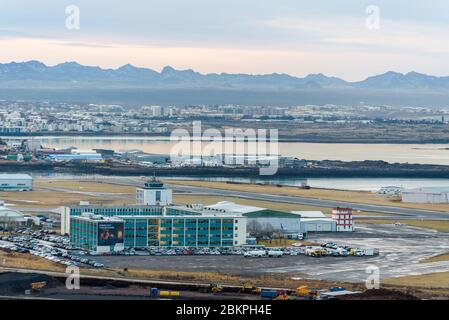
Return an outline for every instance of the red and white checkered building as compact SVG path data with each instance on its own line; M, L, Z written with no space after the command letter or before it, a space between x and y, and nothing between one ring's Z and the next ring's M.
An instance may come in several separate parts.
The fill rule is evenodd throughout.
M348 231L346 232L354 231L354 225L352 212L352 208L341 208L337 207L339 208L334 208L332 211L332 219L337 222L336 223L336 231L339 232L343 232Z

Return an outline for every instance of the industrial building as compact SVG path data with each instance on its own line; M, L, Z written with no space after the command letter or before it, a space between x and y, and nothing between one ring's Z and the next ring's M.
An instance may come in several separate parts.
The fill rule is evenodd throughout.
M153 205L151 206L160 205L170 205L172 202L172 190L165 188L163 183L153 178L152 180L145 182L144 186L136 189L136 204L141 205Z
M330 218L325 216L321 211L294 211L294 213L301 215L300 230L301 233L316 232L349 232L354 231L354 225L352 212L352 208L334 208L332 211L332 215Z
M399 195L402 193L403 189L402 187L396 186L383 186L385 187L381 187L377 192L378 194L391 195Z
M84 154L51 154L47 155L47 159L51 161L58 162L67 162L71 161L88 162L99 162L103 161L103 158L101 154L97 153L93 154L94 153L88 153Z
M449 203L449 187L432 187L428 188L424 188L412 189L402 191L402 202L409 203Z
M3 201L0 201L0 229L3 230L9 230L24 224L26 223L26 220L21 212L6 207Z
M241 165L252 166L265 165L271 162L278 162L280 157L279 155L268 155L246 154L217 154L216 159L217 163L224 165L228 165L233 166Z
M170 159L170 155L156 154L149 153L143 152L139 150L126 150L128 151L121 152L116 154L119 159L127 161L131 161L143 163L147 163L163 165L167 163Z
M0 191L31 191L33 187L33 179L30 175L26 174L0 174Z
M301 233L318 232L336 232L337 230L336 225L336 221L331 218L326 217L321 211L294 211L294 213L301 215L300 230Z
M249 231L254 232L262 230L268 230L281 232L287 235L297 235L301 233L300 226L301 214L294 212L287 212L252 206L240 205L233 202L223 201L213 205L205 206L204 209L206 211L239 215L247 218L247 227Z

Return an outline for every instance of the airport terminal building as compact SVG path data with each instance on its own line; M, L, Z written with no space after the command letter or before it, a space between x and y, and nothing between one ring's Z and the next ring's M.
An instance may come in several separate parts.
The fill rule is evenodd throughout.
M321 212L303 212L299 211L287 212L252 206L242 205L227 201L223 201L206 207L201 204L172 205L172 191L154 178L145 184L143 188L138 188L136 194L136 205L110 206L97 206L84 203L77 206L60 207L61 234L69 234L72 244L80 248L92 251L101 252L119 251L130 248L167 247L218 247L241 246L246 244L248 234L279 233L292 238L308 232L326 232L353 231L352 210L338 208L333 210L332 218L328 218Z
M63 207L61 218L62 233L70 235L71 243L80 248L101 253L103 252L120 251L126 248L145 248L153 246L168 247L215 247L238 246L246 244L246 218L241 216L229 214L216 214L190 208L175 207L145 206L99 207L86 205L88 206Z

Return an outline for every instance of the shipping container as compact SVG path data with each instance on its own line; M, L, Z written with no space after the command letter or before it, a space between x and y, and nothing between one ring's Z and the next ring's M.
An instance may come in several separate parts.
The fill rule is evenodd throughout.
M262 290L260 295L262 298L266 298L273 299L277 297L278 295L277 291L269 290Z

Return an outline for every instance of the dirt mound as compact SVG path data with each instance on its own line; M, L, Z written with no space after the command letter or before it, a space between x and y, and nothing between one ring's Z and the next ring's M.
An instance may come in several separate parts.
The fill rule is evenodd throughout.
M395 290L381 289L371 289L359 294L338 297L335 299L342 300L419 300L418 298L410 294L404 293L400 291Z
M58 280L52 277L42 274L38 274L30 273L30 274L10 272L6 272L4 273L0 273L0 294L22 293L26 290L31 288L31 283L36 282L40 282L44 281L47 283L46 288L52 287L61 283Z

